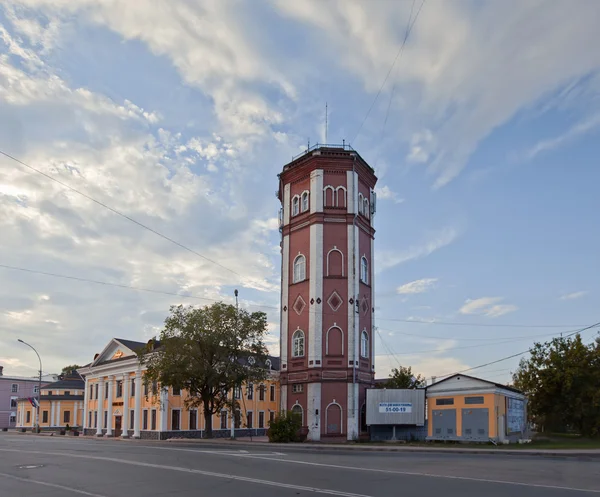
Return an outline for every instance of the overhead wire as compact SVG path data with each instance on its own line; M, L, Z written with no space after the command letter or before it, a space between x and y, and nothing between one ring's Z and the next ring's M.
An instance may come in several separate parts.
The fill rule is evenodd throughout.
M483 368L487 366L499 363L525 354L531 352L531 347L527 349L527 350L498 359L484 364L469 368L453 372L448 374L438 375L434 375L435 378L443 378L451 376L456 374L463 373ZM574 331L564 336L563 338L567 338L569 337L600 326L600 322L591 325Z
M4 269L13 270L50 277L81 282L91 283L105 286L157 294L162 294L182 298L200 300L210 302L217 302L223 299L216 299L210 298L152 289L130 285L115 283L88 278L67 275L21 267L4 264L0 264L0 268ZM583 325L547 325L503 324L481 323L464 323L435 321L435 323L431 323L424 321L391 318L387 321L405 322L411 324L439 324L484 327L494 327L499 326L503 327L526 328L573 328L580 327ZM492 341L502 340L502 338L485 338L478 339L465 337L437 336L414 334L404 332L396 330L390 330L378 328L382 331L390 332L396 334L423 338L457 340L458 341L469 341L473 340ZM265 309L280 310L280 306L258 303L246 302L245 306ZM538 335L511 337L503 337L507 339L534 338L543 336L547 336L547 334ZM326 315L337 316L337 313L323 311L319 314ZM313 311L309 310L308 313L319 313L319 311ZM376 318L379 322L386 319ZM571 330L563 331L568 334Z
M148 231L193 254L242 278L240 274L234 270L229 268L210 258L158 231L146 225L126 214L110 206L103 202L98 200L83 192L56 178L1 150L0 154L45 177L55 182L68 189L127 220Z
M412 23L413 24L407 24L407 29L402 44L397 52L392 64L381 85L369 108L358 129L351 142L352 144L356 140L360 133L373 108L393 70L395 66L403 51L411 31L418 18L422 8L426 1L427 0L422 0L421 6L419 8ZM411 10L411 16L412 14L412 8Z

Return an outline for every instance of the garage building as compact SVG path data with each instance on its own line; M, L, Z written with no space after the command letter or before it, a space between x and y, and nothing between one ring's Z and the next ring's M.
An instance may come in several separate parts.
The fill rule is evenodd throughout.
M492 441L500 443L513 442L526 437L526 409L527 399L521 391L511 387L462 374L456 374L427 387L428 432L426 440L439 441L464 441L483 442Z

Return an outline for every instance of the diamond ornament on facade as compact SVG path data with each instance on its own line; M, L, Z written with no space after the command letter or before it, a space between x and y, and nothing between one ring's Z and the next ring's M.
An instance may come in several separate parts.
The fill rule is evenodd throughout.
M305 302L299 294L295 301L292 308L299 315L300 315L306 306Z
M343 301L339 294L335 291L334 291L328 299L327 302L333 311L337 311L343 303Z

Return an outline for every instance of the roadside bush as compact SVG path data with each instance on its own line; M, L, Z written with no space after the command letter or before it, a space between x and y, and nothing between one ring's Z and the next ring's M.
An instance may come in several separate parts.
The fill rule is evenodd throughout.
M300 434L301 426L301 417L289 411L285 411L279 413L271 423L267 433L270 442L277 443L284 443L297 442L301 440Z

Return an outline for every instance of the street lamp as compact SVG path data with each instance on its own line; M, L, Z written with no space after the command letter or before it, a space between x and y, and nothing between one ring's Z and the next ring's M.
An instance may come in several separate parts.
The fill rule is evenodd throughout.
M39 374L38 393L37 397L36 418L36 432L39 433L40 429L39 420L40 422L40 412L41 394L42 372L42 362L40 357L36 349L32 346L26 342L20 339L17 341L26 345L32 349L36 354L38 358L39 362Z

